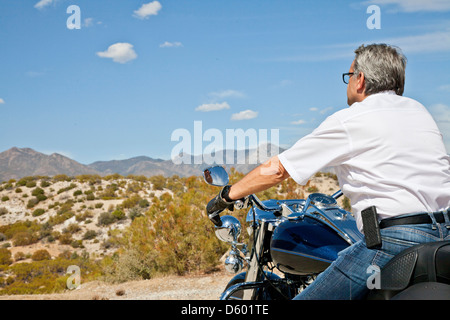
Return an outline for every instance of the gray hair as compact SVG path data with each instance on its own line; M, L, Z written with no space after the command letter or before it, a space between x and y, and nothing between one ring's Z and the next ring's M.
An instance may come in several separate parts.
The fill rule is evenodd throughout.
M402 95L404 91L405 77L405 71L407 59L403 54L400 49L384 44L372 44L366 46L362 45L357 49L355 51L356 56L354 66L354 72L356 77L361 71L364 74L366 86L365 93L368 95L384 91L391 90L395 91L397 95Z

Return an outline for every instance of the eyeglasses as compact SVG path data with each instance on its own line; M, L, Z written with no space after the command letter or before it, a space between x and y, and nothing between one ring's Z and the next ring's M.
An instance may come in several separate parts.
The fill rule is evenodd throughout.
M351 73L346 73L342 74L342 79L345 84L348 84L349 82L350 77L354 75L354 72L349 72Z

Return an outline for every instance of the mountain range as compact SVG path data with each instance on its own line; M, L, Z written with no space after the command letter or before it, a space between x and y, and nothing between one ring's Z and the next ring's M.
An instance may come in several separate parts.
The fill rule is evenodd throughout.
M134 175L143 175L148 177L156 175L170 176L177 175L181 177L185 177L195 175L200 175L205 168L211 165L205 156L202 155L196 156L181 154L176 158L168 160L156 159L146 156L139 156L123 160L97 161L90 164L82 164L74 160L60 154L56 153L49 155L36 151L30 148L23 148L13 147L0 153L0 181L7 181L11 179L19 179L26 176L53 176L59 174L65 174L69 176L75 176L85 174L96 174L103 176L116 173L123 176ZM225 165L226 168L234 167L241 172L246 173L261 163L268 159L270 155L275 155L284 150L268 143L268 145L261 145L257 148L244 150L240 152L225 150L221 157L212 155L214 159L218 159L219 164L230 163L230 161L225 161L227 156L232 155L233 159L230 164Z

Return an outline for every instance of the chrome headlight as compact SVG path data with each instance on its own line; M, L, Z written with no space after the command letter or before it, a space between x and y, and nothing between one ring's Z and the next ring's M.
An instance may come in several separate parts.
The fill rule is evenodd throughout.
M231 250L230 255L226 258L225 263L225 267L226 271L232 274L236 274L241 272L244 266L244 262L242 257L239 255L239 251L235 251Z
M226 216L221 217L222 225L219 227L216 226L215 234L219 240L230 243L237 242L238 239L241 233L241 225L238 219L234 217L229 215L224 215Z

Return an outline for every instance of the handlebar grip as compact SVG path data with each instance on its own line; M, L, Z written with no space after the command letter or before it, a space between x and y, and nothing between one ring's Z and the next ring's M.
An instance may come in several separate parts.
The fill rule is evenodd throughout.
M220 227L222 226L222 222L220 216L220 212L222 211L217 211L208 215L209 219L213 222L215 226Z

